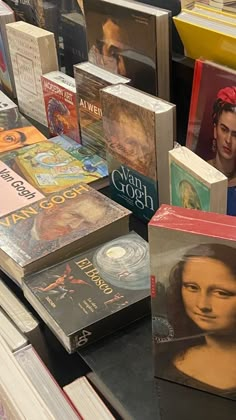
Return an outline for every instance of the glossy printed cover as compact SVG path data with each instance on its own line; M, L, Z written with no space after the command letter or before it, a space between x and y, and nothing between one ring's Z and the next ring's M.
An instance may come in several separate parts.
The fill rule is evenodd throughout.
M8 215L0 219L0 248L7 256L23 268L33 262L81 239L81 248L90 234L95 232L107 226L109 228L113 223L130 215L129 211L115 203L107 197L103 195L87 185L81 183L51 195L40 201ZM76 249L72 251L75 253Z
M236 170L235 161L236 151L234 145L236 134L236 72L223 66L219 66L214 63L198 59L195 64L193 85L188 126L186 146L217 169L221 171L228 179L228 197L227 214L236 216Z
M133 86L141 90L152 94L157 95L160 88L158 78L158 67L157 58L160 39L157 40L156 17L147 6L146 12L138 10L139 4L136 5L132 2L120 2L116 4L108 1L84 0L84 5L85 17L87 28L88 56L90 62L112 72L129 78ZM162 24L162 33L166 41L169 32L168 23L168 11L162 12L166 14L166 25ZM169 55L168 49L162 49L163 58L163 63L165 54ZM169 68L165 68L165 72L168 73ZM169 99L166 95L165 99Z
M80 134L77 110L76 97L76 91L75 80L61 72L57 71L46 74L42 76L42 84L49 131L52 136L65 135L80 143Z
M0 92L0 112L13 108L17 108L17 105L6 95L1 91Z
M24 117L20 113L17 108L10 108L12 109L0 110L0 154L5 152L23 147L27 145L37 143L46 140L46 137L38 130Z
M236 263L236 221L233 217L195 210L163 205L156 213L149 224L149 237L151 268L151 282L153 334L155 376L236 400L236 374L234 362L236 355L235 343L236 331Z
M134 232L130 233L79 255L68 261L25 279L24 290L27 298L31 292L37 299L37 308L40 304L40 313L47 318L47 314L52 317L64 334L71 339L70 345L67 349L72 352L78 347L83 346L130 322L143 315L142 310L134 309L130 319L126 309L139 301L146 301L145 305L147 313L150 293L149 284L149 247L147 242ZM53 325L48 318L48 325L53 329ZM63 341L62 335L57 337Z
M36 201L38 201L45 197L27 182L2 162L0 160L0 188L1 192L0 209L0 217L4 216L25 206L30 205Z
M8 66L5 49L3 42L2 36L0 31L0 79L2 87L6 93L7 93L12 96L13 92L10 76Z
M45 195L59 191L65 188L81 182L89 184L95 183L106 176L108 176L108 171L106 162L98 156L96 156L82 146L79 152L71 154L63 149L63 143L61 146L50 141L46 141L19 150L4 154L2 158L5 163L22 176Z

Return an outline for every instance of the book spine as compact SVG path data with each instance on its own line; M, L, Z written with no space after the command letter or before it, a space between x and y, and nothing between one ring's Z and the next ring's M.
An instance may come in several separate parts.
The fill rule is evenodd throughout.
M199 59L200 60L196 60L195 64L193 80L192 89L191 101L189 115L187 134L186 145L189 149L193 150L193 143L194 125L196 122L196 114L198 103L199 98L200 86L202 74L203 65L203 61Z

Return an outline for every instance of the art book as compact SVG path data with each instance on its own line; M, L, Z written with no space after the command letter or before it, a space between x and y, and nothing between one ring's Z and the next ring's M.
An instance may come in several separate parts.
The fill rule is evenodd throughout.
M0 114L3 111L5 111L12 108L17 108L17 107L16 103L11 100L8 96L1 91L0 92Z
M59 71L55 71L46 74L41 77L47 118L49 131L51 136L65 135L80 143L80 131L77 111L76 94L76 87L74 78L71 77Z
M127 0L120 0L118 3L114 0L105 0L97 2L97 0L84 0L83 4L87 29L88 53L89 61L94 64L114 73L124 76L130 79L133 87L168 100L170 95L170 12L165 10L140 3Z
M103 118L103 124L106 144L111 194L113 199L130 209L139 217L145 221L150 219L160 204L169 202L168 174L168 151L172 149L175 136L175 105L139 91L127 85L122 84L108 87L101 91L101 98Z
M129 79L122 77L118 75L114 75L109 72L94 65L88 62L86 62L74 66L74 71L76 86L78 108L79 120L81 132L81 140L83 145L88 147L101 157L106 159L105 141L102 120L102 115L100 95L100 91L107 86L120 83L128 83Z
M0 207L0 217L4 216L27 205L30 205L35 202L45 197L38 191L1 161L0 162L0 188L1 192Z
M68 352L72 352L81 347L91 343L143 316L149 312L150 297L149 278L149 244L134 231L126 235L121 236L98 247L78 255L72 259L29 277L25 278L23 285L23 291L25 296L62 343Z
M226 214L227 206L227 192L228 180L222 173L206 162L186 147L179 145L169 152L169 171L170 193L170 204L187 208Z
M88 183L97 189L108 183L108 171L106 162L98 156L94 155L81 146L81 153L77 152L76 157L64 150L62 142L61 145L49 141L46 141L16 150L12 152L6 153L2 156L2 160L9 166L18 173L36 188L46 195L52 193L81 182Z
M12 97L16 97L15 85L12 66L9 48L6 30L6 24L10 23L15 22L15 18L13 10L4 2L0 0L0 79L2 88L6 93Z
M228 179L228 193L227 214L232 215L236 215L236 174L235 161L236 151L234 146L236 134L236 72L226 67L221 66L211 62L198 59L195 64L193 84L188 126L187 135L186 146L217 169L221 171Z
M236 371L234 361L236 356L235 339L236 334L235 321L236 281L235 277L236 269L236 221L234 217L213 213L187 209L173 206L162 205L153 217L149 224L150 265L151 269L152 321L155 376L225 397L236 400Z
M9 151L21 148L28 145L40 142L46 140L46 137L37 129L22 115L20 113L17 107L10 107L7 105L6 109L0 110L0 154Z
M53 71L58 70L58 63L56 45L53 33L22 21L7 24L7 33L15 81L19 108L25 114L47 127L47 121L44 101L41 80L41 75Z
M11 213L7 216L0 218L0 264L2 271L19 284L22 283L23 276L41 270L87 249L93 245L96 246L106 241L113 239L119 235L128 233L130 211L119 205L86 184L81 183L51 195L31 205Z

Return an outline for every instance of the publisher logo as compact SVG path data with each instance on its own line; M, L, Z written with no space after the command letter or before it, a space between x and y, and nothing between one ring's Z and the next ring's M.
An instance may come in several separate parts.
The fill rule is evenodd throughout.
M170 341L174 338L174 330L173 328L167 319L163 317L153 317L152 321L152 325L154 342L158 343Z

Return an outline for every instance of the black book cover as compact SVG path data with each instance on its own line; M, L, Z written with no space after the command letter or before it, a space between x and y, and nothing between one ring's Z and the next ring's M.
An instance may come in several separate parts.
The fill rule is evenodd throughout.
M23 289L26 297L57 336L69 352L73 351L98 339L145 315L149 312L149 247L147 242L134 232L131 232L105 244L80 254L76 257L25 279Z

